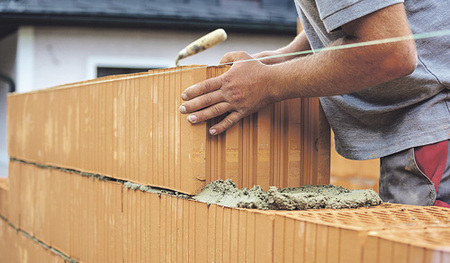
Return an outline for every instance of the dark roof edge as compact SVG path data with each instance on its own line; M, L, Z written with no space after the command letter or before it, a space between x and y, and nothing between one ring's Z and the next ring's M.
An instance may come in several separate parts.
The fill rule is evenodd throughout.
M237 20L232 22L228 21L222 21L218 20L210 21L199 19L189 19L152 17L108 16L65 15L54 15L34 14L0 13L0 24L11 26L78 26L101 27L132 28L171 29L180 30L212 30L216 28L221 27L230 32L238 32L285 35L295 35L296 31L296 24L274 24L267 22L249 22Z

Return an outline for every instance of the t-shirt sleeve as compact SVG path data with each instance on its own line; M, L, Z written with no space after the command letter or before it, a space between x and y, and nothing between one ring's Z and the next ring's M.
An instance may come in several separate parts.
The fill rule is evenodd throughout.
M403 0L342 0L338 1L332 0L316 0L316 2L319 12L320 17L323 22L327 31L330 32L336 29L349 22L389 6L399 3L403 3Z

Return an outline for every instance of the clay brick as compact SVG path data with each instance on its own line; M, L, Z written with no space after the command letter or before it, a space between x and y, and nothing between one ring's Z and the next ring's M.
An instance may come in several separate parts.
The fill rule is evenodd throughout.
M368 236L368 242L377 242L380 255L380 262L446 262L445 260L450 258L450 227L431 226L426 228L410 229L406 231L403 229L389 229L370 232Z
M311 259L312 249L318 251L321 240L325 235L323 225L328 227L328 247L326 255L320 255L327 258L329 262L373 262L380 262L379 258L391 257L395 250L391 253L388 249L380 251L380 242L371 240L370 235L386 229L391 229L400 233L415 233L411 230L423 231L424 228L436 228L440 230L429 230L436 234L429 238L437 243L442 242L448 250L449 246L439 240L446 237L443 233L449 232L450 227L447 220L450 214L448 209L436 207L422 207L402 205L385 204L375 207L369 208L334 210L313 210L289 212L276 212L277 216L286 217L285 234L284 238L285 262L293 262L288 258L294 254L294 262L307 262L307 258ZM297 251L302 248L295 245L295 250L288 244L297 243L290 241L288 232L296 231L289 227L288 218L292 221L306 223L303 240L305 247L304 253ZM420 242L415 242L419 248L409 251L406 255L410 257L414 254L418 254L419 258L424 258L426 246ZM311 225L316 225L318 229L322 229L321 233L309 234L307 229L312 229ZM382 244L381 246L388 246L392 249L401 244L395 240L390 245ZM418 236L415 240L427 240ZM430 247L431 251L436 251L436 247ZM322 248L319 253L325 253ZM278 218L274 221L282 222ZM381 236L386 232L381 232Z
M298 232L296 234L295 229L295 224L296 224L295 220L291 219L285 219L285 230L284 228L285 235L284 240L285 244L284 253L284 257L283 261L286 262L294 262L294 252L296 251L295 240L298 239L302 240L304 236ZM304 250L300 251L297 252L304 253Z
M409 260L412 263L418 263L425 262L425 249L421 247L410 247Z
M7 217L14 225L18 226L29 234L42 236L48 238L50 234L50 229L46 223L50 218L49 195L41 195L39 191L47 191L49 188L49 178L50 174L49 170L42 169L31 166L26 166L19 163L11 163L9 180L11 181L10 188L13 193L21 193L20 195L16 194L9 194L11 204L17 204L9 206L9 217ZM35 176L36 170L40 174L41 180L35 180L31 177ZM22 207L28 209L19 209Z
M247 213L247 220L246 224L247 228L246 234L247 233L245 248L246 246L246 257L249 262L256 262L255 257L256 250L255 247L255 237L256 233L255 224L255 219L256 213Z
M160 234L161 230L160 221L160 217L159 215L161 210L161 206L160 197L157 196L159 195L151 195L150 200L151 198L151 204L150 208L152 212L151 218L150 231L150 235L152 238L151 242L150 251L151 258L155 260L155 262L163 262L163 260L160 256L160 248L159 248L161 240L161 236ZM124 190L122 191L126 192L130 191ZM185 227L186 231L189 229ZM187 243L185 243L186 245L187 247ZM125 244L123 244L124 246L125 248Z
M22 165L18 162L10 162L9 165L8 175L9 191L8 203L5 204L8 210L7 214L9 214L7 218L10 222L16 226L19 226L19 216L21 205L20 199L20 194L18 194L21 190L20 182L21 183L20 179L26 177L22 173L21 169Z
M208 235L210 234L208 231L208 225L204 222L208 217L208 207L200 203L196 203L192 202L195 208L195 258L194 262L207 262L208 240ZM173 198L174 202L177 199Z
M409 258L405 255L408 255L409 249L409 245L404 243L397 242L393 242L392 251L393 249L392 256L392 262L399 263L408 263Z
M273 232L274 224L273 226L274 217L273 213L263 213L259 212L255 214L255 230L256 232L254 237L255 249L255 262L273 262Z
M239 222L239 211L235 209L230 209L231 211L231 220L230 225L231 225L230 246L230 262L239 262Z
M51 179L46 182L50 185L49 194L50 192L50 200L48 204L49 210L47 214L51 223L50 237L49 242L57 249L66 253L70 252L70 244L71 240L69 235L67 235L67 230L70 225L69 217L68 212L69 214L71 191L67 191L66 185L70 185L71 180L74 175L70 174L62 174L62 172L55 170L41 169L40 179L44 173L51 173ZM30 194L36 194L40 192L39 190L30 191ZM27 215L21 215L21 219L32 217ZM94 216L94 211L89 211L90 216ZM25 164L24 168L33 168L33 167ZM38 180L31 180L28 178L31 182L35 182ZM37 176L31 172L29 173L33 176ZM28 205L25 207L33 207ZM33 233L33 231L29 231L29 233ZM95 235L91 237L94 239ZM92 203L95 200L91 200Z
M313 229L311 229L311 225L305 222L299 221L295 221L294 226L294 248L293 252L289 250L289 254L293 253L293 258L293 262L308 262L309 258L314 255L315 245L313 240L306 241L308 237L313 237L310 235L314 235ZM312 249L312 251L308 251L308 249Z
M223 215L224 211L219 206L215 211L215 239L216 239L215 244L215 261L213 262L219 262L217 263L223 262L223 252L224 254L223 247L223 240L224 242L223 233Z
M120 229L117 224L121 225L121 213L107 213L105 207L111 206L115 210L120 212L121 201L120 188L117 188L118 184L110 182L98 182L80 175L52 169L45 169L17 162L11 162L10 167L12 181L11 190L16 194L9 206L10 211L17 211L18 222L12 222L28 233L38 237L62 252L69 255L74 255L74 258L86 258L94 261L99 254L96 250L103 251L97 246L105 240L121 240L118 238L102 238L101 233L115 234ZM120 250L123 246L111 244L107 246ZM29 192L24 195L24 189Z
M363 251L363 255L362 262L365 263L372 263L381 262L379 259L379 243L377 239L373 238L368 238L365 243L365 245Z
M285 241L284 236L285 218L283 217L275 217L274 222L274 253L273 258L276 259L281 262L284 262L284 253Z
M247 262L247 244L246 246L247 240L247 213L243 210L239 210L238 221L239 219L238 227L239 229L238 234L239 232L238 240L239 248L238 250L239 262Z
M231 209L229 208L224 208L223 211L223 223L222 234L223 238L222 249L223 257L222 259L224 263L229 263L230 261L230 256L231 228Z
M198 193L207 183L219 179L233 179L239 187L252 187L257 184L267 188L272 185L279 187L291 187L307 184L329 184L329 154L325 144L329 145L327 135L322 134L320 108L317 99L300 99L284 101L270 106L242 120L224 135L212 136L208 134L209 127L220 120L219 118L192 126L178 110L181 103L181 93L188 87L205 79L217 76L227 71L229 67L183 67L171 69L161 69L145 73L108 77L22 94L9 95L8 137L9 155L25 161L88 172L125 180L174 190L190 194Z
M320 263L323 262L328 262L328 256L329 251L328 250L328 240L329 242L328 231L329 227L324 225L317 225L316 234L317 232L316 248L315 250L316 262ZM322 251L327 251L327 253L322 253Z
M385 240L385 239L379 241L379 258L380 262L392 263L393 257L393 242L389 240Z
M350 229L340 229L340 236L339 245L340 243L339 260L341 262L360 262L362 257L362 253L363 241L364 235L361 235L359 231L355 231Z
M305 239L300 241L304 242L304 246L300 246L300 247L304 247L304 257L306 262L315 262L316 260L317 239L317 225L313 223L307 222L305 228L302 232L304 231L304 235ZM308 242L303 241L308 239ZM343 262L349 262L344 260Z
M27 236L22 233L17 231L2 219L0 219L0 248L1 262L21 262L25 263L30 262L38 262L61 263L65 262L64 258L61 257L51 251L40 244L34 241Z
M0 215L4 217L5 218L9 218L9 205L8 207L9 201L9 179L7 178L0 178Z
M174 196L128 189L120 183L89 178L76 173L70 173L54 169L39 168L34 165L11 161L10 165L11 179L8 208L16 213L21 225L30 227L36 238L60 250L74 259L84 262L135 262L151 260L157 262L359 262L443 262L449 259L450 212L444 208L386 204L369 208L334 210L278 211L265 211L228 208L178 198ZM0 251L13 233L0 224ZM13 261L21 256L17 254L23 243L15 243L6 253ZM27 218L33 214L40 217L39 213L49 213L44 224L38 224ZM19 198L24 188L34 192L30 195L38 197L32 203L29 197ZM37 209L45 203L54 208L46 210ZM51 229L48 236L36 227ZM60 186L62 190L53 188Z
M340 240L340 229L335 227L329 226L328 227L328 238L326 254L327 259L329 263L339 262L339 247L340 243L337 241Z
M190 262L195 262L195 222L196 224L195 219L196 219L195 214L195 203L193 202L188 202L189 212L187 216L188 224L189 231L187 232L189 233L188 238L188 255L187 260Z
M207 221L208 229L208 242L207 261L210 262L215 262L216 250L216 240L215 236L216 230L216 222L215 224L216 218L216 214L217 206L210 206L208 210L208 217L207 219L205 218Z

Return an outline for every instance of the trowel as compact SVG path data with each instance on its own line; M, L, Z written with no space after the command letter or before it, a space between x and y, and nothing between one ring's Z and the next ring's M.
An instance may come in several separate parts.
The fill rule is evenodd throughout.
M225 30L220 28L213 31L207 34L191 43L180 51L176 60L176 66L179 66L179 60L180 60L198 53L203 51L216 45L222 42L227 39L227 35L225 31Z

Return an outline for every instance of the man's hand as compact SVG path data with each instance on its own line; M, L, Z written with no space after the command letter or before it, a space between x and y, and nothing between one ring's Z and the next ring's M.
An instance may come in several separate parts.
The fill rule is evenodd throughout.
M180 112L184 114L189 114L187 118L190 123L199 123L226 113L227 115L222 121L211 127L209 132L214 135L222 133L243 118L274 102L272 96L270 89L260 76L260 71L265 65L258 61L252 61L250 62L233 64L229 71L220 76L206 80L186 89L182 95L182 99L187 101L180 106ZM244 52L233 52L225 55L220 62L220 64L251 59L252 57Z

